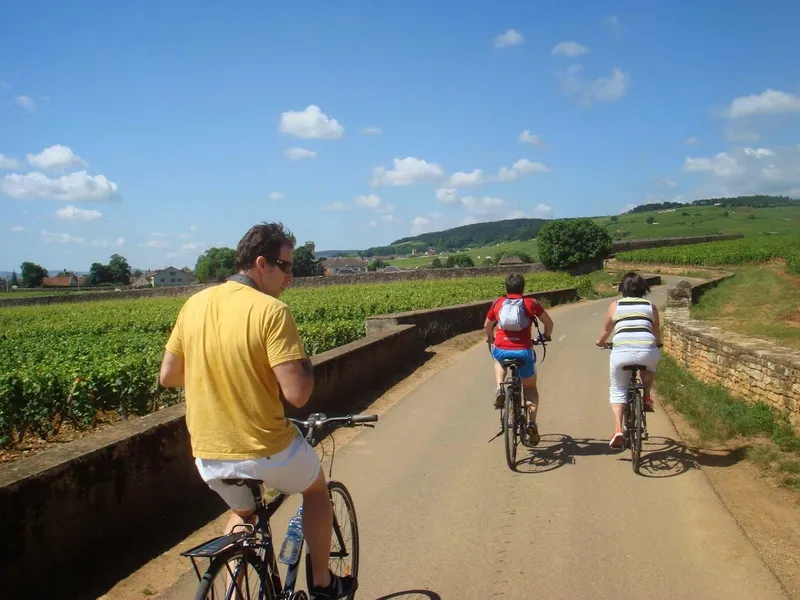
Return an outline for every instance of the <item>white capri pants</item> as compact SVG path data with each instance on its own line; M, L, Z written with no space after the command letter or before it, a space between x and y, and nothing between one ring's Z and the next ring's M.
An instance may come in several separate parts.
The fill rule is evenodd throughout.
M660 358L660 351L656 346L639 349L613 349L610 358L610 404L626 404L628 387L632 372L623 370L624 365L642 365L647 367L648 371L655 372Z

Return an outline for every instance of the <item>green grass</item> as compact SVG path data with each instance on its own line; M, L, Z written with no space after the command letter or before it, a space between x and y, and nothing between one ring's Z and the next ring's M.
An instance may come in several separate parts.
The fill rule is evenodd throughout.
M683 415L699 434L702 442L729 442L735 440L745 440L748 445L746 457L761 468L774 474L785 487L800 491L800 439L785 415L763 402L749 403L734 397L721 387L701 382L680 366L670 357L665 355L660 361L655 382L656 390L663 401Z
M747 236L760 234L765 232L776 233L794 233L800 230L800 207L750 208L700 207L689 206L661 213L655 212L619 215L616 222L612 222L610 217L600 217L593 219L605 227L612 235L619 229L623 229L631 233L625 239L704 235L719 233L739 233ZM653 216L656 222L652 224L646 224L646 218ZM755 219L748 218L750 214L755 214ZM723 216L727 210L728 216Z
M532 240L507 242L494 245L475 248L461 252L451 252L439 257L443 264L449 254L466 254L473 258L476 266L480 266L487 256L493 258L500 252L512 254L522 252L529 254L534 261L538 261L537 240ZM400 268L416 268L425 266L429 266L435 257L429 256L423 257L396 258L387 262Z
M704 294L699 304L691 309L692 316L722 328L762 339L768 339L785 346L800 349L800 280L787 275L780 265L765 265L758 267L745 267L732 269L736 276L726 280Z

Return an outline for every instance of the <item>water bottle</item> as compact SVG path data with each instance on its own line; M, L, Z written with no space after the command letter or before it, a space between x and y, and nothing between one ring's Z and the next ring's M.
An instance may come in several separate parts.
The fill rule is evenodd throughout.
M298 510L297 514L290 520L286 535L278 557L279 561L284 564L289 565L296 563L299 558L301 547L303 541L302 518L303 507L301 505Z

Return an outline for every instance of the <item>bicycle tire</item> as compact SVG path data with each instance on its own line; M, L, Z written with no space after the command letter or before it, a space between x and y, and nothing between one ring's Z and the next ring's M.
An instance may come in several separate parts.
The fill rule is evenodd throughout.
M333 510L334 528L331 543L331 555L329 561L329 567L334 574L341 576L353 575L358 582L359 554L359 536L357 518L354 504L351 494L344 484L338 481L328 481L328 488ZM349 554L351 564L349 569L336 569L341 564L335 555L342 552ZM340 497L343 501L346 512L338 516L334 497ZM342 516L350 522L350 536L347 535L347 527ZM355 590L352 595L346 596L347 600L353 600L355 596ZM341 548L343 542L345 547Z
M227 593L221 596L214 593L213 587L218 575L229 572L225 567L231 560L239 558L244 560L253 567L259 582L259 590L264 593L262 595L257 592L255 596L250 595L250 585L246 585L246 593L245 600L252 598L256 600L275 600L275 593L273 589L271 579L262 576L265 575L263 562L252 549L236 546L215 557L201 579L194 600L215 600L228 597ZM232 597L240 598L241 594Z
M508 385L505 390L505 416L503 422L503 428L505 443L505 450L508 467L513 471L515 470L517 437L517 413L514 401L514 385Z
M638 390L634 395L634 404L632 412L633 416L633 424L631 445L632 459L632 466L634 473L638 474L640 469L643 428L643 407L641 394Z

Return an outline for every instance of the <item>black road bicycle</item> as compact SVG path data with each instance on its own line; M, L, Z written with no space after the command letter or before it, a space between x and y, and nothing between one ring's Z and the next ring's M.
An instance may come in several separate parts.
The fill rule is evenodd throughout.
M622 369L631 373L627 394L627 402L623 409L623 443L620 449L630 448L632 466L634 473L639 474L641 459L642 441L648 439L646 416L643 400L644 387L640 375L640 371L647 371L647 367L642 365L627 365ZM601 348L609 350L613 348L613 343L606 343Z
M262 481L254 479L232 479L225 482L232 485L245 485L249 487L255 500L256 523L237 526L229 534L217 537L182 553L181 556L189 557L200 582L195 600L309 600L305 591L295 591L303 546L301 541L297 559L287 567L285 583L281 579L269 520L288 498L288 494L280 494L266 503L261 490ZM330 467L328 489L333 509L333 530L329 567L338 576L358 576L359 554L359 539L355 508L351 495L342 482L330 480L335 452L335 439ZM289 419L306 432L305 439L315 447L324 436L317 435L328 426L335 425L351 427L377 422L377 415L352 415L330 418L321 413L314 413L305 421ZM306 578L309 588L311 584L310 556L306 554ZM199 559L208 559L209 563L203 575L198 565ZM347 598L353 600L355 592Z
M529 443L526 431L530 414L525 401L525 391L519 373L519 368L522 364L521 359L505 359L502 364L507 370L506 379L500 384L505 400L500 412L501 430L504 437L507 464L511 471L515 470L517 446L521 443L527 447L531 447ZM538 338L533 341L534 346L541 345L546 357L546 339L540 332Z

